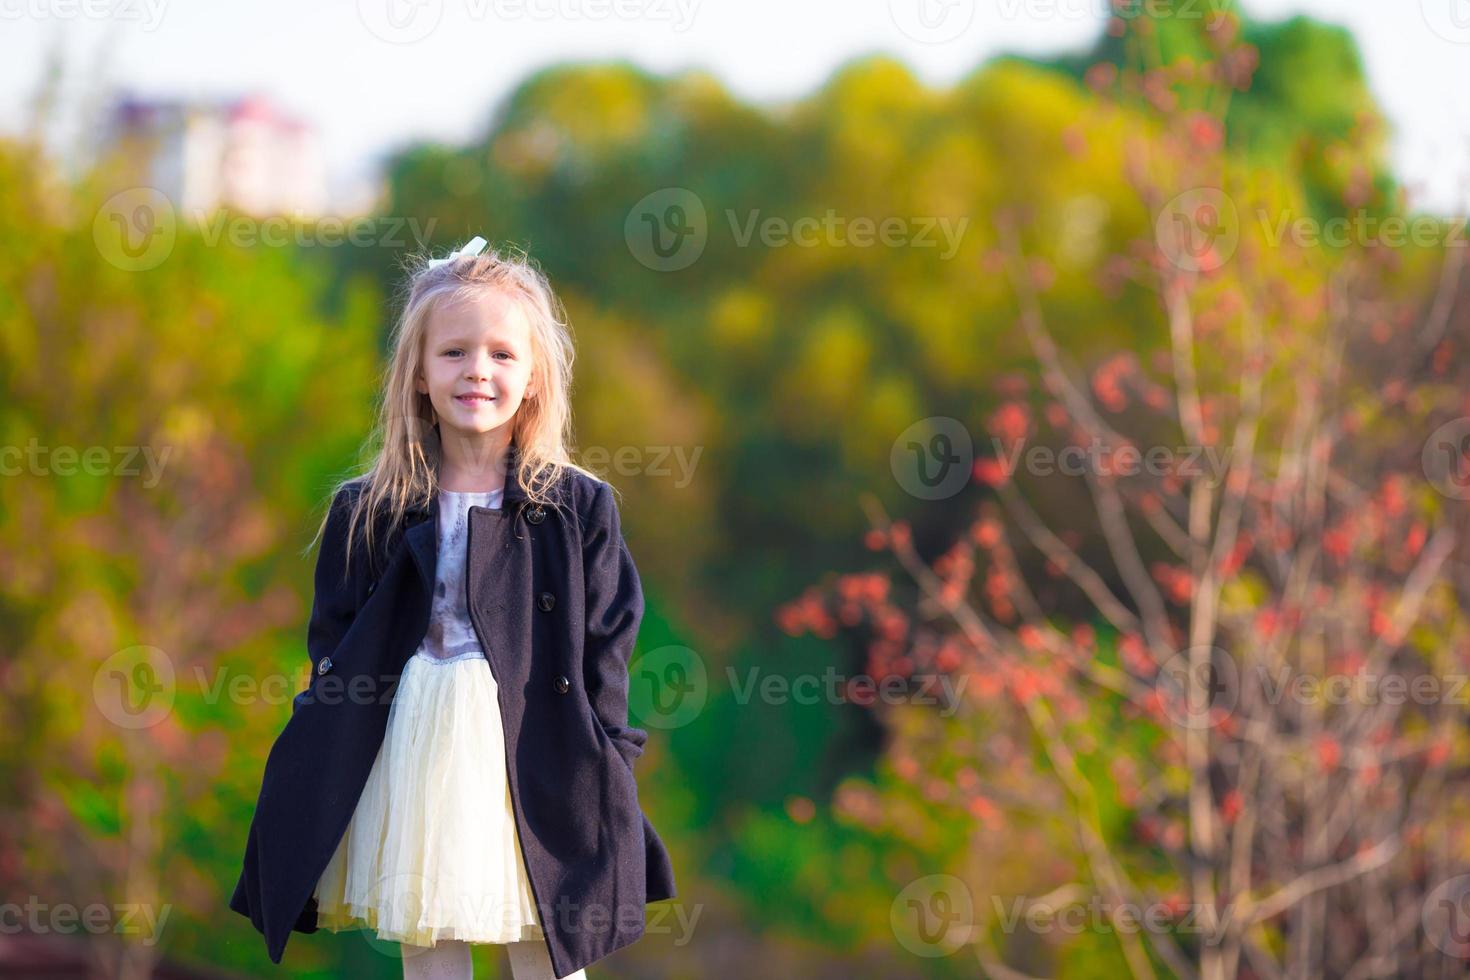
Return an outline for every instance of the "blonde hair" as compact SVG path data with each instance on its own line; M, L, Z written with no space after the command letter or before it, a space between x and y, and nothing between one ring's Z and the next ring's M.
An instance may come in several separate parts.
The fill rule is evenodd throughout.
M478 256L463 256L431 267L427 254L413 254L406 260L407 274L400 312L390 337L391 356L383 374L377 421L364 447L373 458L365 472L344 478L333 487L331 499L351 485L362 484L348 522L344 578L351 565L352 541L360 536L374 564L379 556L373 545L381 521L386 537L399 527L410 507L429 505L438 492L440 447L438 423L428 395L416 391L430 313L441 305L493 290L520 304L530 325L532 398L523 400L511 421L511 444L528 503L557 507L551 491L568 469L599 477L572 461L566 448L572 437L570 398L574 352L572 333L563 306L534 260L521 250L488 249ZM329 506L316 535L322 536L331 516ZM505 475L507 486L518 474L508 471Z

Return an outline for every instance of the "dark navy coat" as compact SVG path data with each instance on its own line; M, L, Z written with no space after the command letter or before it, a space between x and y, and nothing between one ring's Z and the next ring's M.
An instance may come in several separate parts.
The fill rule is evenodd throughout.
M468 609L498 684L513 808L524 860L556 978L562 978L641 937L645 903L676 897L669 853L639 806L634 770L648 733L628 724L628 665L645 608L640 581L621 529L618 509L608 483L568 470L550 493L563 507L541 507L528 502L512 444L501 510L475 506L469 513ZM360 540L353 543L353 569L342 581L348 507L361 489L360 481L341 490L331 504L318 559L306 642L313 667L308 687L295 697L291 716L270 750L244 853L244 867L229 905L262 931L271 960L279 964L291 931L317 932L316 884L345 832L384 738L388 713L401 671L427 632L437 563L438 503L418 507L380 549L379 575L373 575Z

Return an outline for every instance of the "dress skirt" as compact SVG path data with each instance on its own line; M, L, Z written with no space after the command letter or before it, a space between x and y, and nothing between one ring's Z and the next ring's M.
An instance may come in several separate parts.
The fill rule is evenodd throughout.
M347 829L317 885L318 926L333 931L374 928L379 939L431 947L442 938L478 943L505 943L544 938L518 841L506 771L505 744L495 680L487 660L479 651L438 660L420 648L406 663L390 708L384 740Z

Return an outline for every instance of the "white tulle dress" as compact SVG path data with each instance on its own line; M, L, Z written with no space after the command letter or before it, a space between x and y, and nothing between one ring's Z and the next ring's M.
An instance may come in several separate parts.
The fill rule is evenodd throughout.
M331 931L374 928L379 939L432 947L440 938L492 944L544 939L517 836L507 776L505 740L494 675L467 616L465 580L468 510L472 506L500 507L503 492L440 491L437 578L428 633L403 670L390 710L384 740L347 830L317 885L318 925Z

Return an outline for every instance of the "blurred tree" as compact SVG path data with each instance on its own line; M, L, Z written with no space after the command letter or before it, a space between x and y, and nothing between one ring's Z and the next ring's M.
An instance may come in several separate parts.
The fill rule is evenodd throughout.
M1036 395L1022 378L1005 379L984 427L995 448L973 467L987 498L936 547L868 495L869 546L893 551L906 581L875 572L826 577L779 613L785 630L864 644L867 674L904 695L871 702L890 739L877 780L850 779L836 793L833 819L884 840L901 833L932 858L928 868L895 865L889 891L913 896L898 936L935 953L969 949L989 975L1148 976L1434 976L1467 954L1457 914L1470 878L1457 830L1468 785L1461 685L1470 662L1470 633L1462 611L1470 597L1466 370L1453 355L1467 343L1457 222L1430 222L1427 245L1368 222L1334 243L1273 219L1308 215L1309 176L1255 170L1223 138L1229 91L1245 87L1235 43L1222 43L1211 62L1148 59L1135 71L1104 63L1086 76L1104 97L1095 110L1130 129L1125 167L1141 210L1157 220L1096 270L1098 306L1130 291L1154 299L1169 345L1097 358L1085 379L1053 327L1053 307L1068 308L1050 252L1026 208L1001 209L992 267L1004 272L1019 308L1018 326L1035 357ZM1036 449L1075 452L1076 475L1041 468ZM1103 909L1077 929L1059 927L1056 910L1084 908L1096 897Z
M0 443L7 469L0 483L0 667L6 723L0 745L6 791L0 803L0 881L7 896L35 896L50 905L102 903L114 912L96 946L96 976L149 977L162 948L154 931L169 927L168 948L217 963L265 961L257 942L224 953L218 933L223 907L237 876L262 759L304 677L304 620L312 566L302 555L332 476L346 465L367 423L375 370L371 297L352 290L342 321L322 321L313 310L326 278L306 274L289 250L212 244L146 194L118 190L104 167L76 186L48 178L55 166L30 144L5 142L0 145ZM237 935L254 935L248 922L233 916Z

